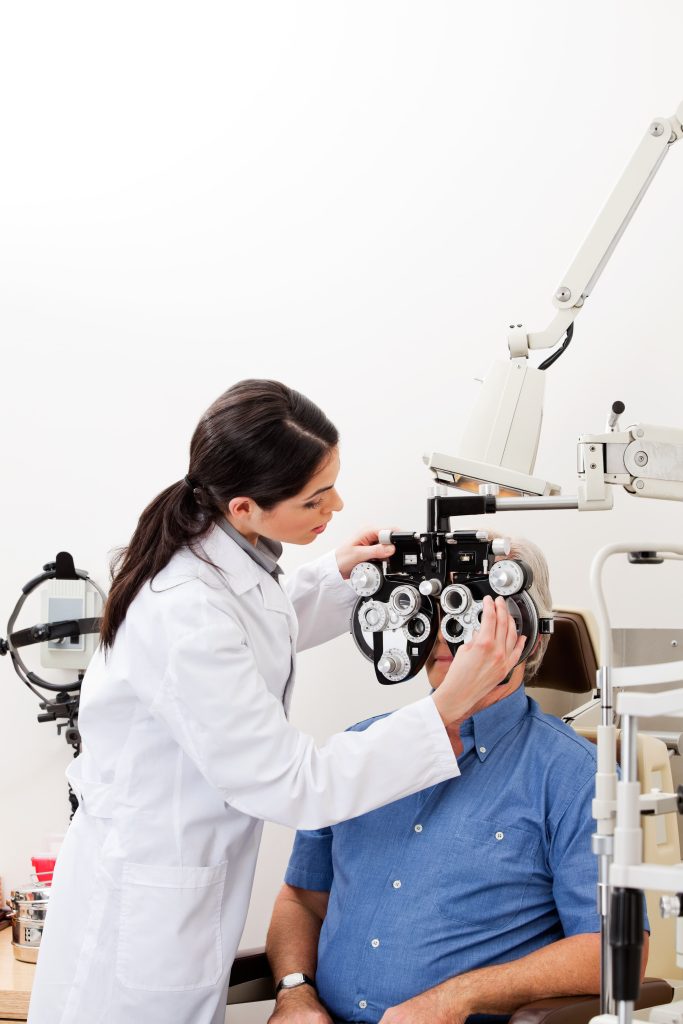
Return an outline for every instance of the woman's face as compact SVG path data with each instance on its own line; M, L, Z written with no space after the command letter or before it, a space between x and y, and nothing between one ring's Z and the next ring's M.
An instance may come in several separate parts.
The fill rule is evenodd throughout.
M298 494L277 504L269 511L265 511L249 499L235 499L230 502L228 518L231 523L253 543L261 536L281 542L303 545L309 544L322 533L335 512L343 509L343 502L335 488L340 465L338 448L334 447L307 484Z

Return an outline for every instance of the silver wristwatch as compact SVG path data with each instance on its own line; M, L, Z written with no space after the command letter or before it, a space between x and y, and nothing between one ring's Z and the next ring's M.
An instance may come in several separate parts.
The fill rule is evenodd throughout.
M284 989L290 989L299 987L305 984L309 985L315 989L315 985L314 981L302 972L296 972L285 975L278 983L276 989L276 995Z

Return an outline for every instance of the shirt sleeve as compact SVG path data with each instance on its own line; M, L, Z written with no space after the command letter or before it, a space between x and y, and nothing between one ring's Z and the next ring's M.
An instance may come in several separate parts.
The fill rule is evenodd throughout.
M565 936L600 932L601 921L597 906L598 859L592 851L591 837L597 827L592 815L592 803L595 787L595 777L592 769L587 778L570 800L553 832L550 845L550 865L553 876L553 893ZM649 931L649 921L643 895L644 928Z
M331 890L333 879L333 868L332 853L333 833L330 827L318 830L297 832L284 881L289 885L308 890L327 892Z
M592 853L591 836L595 829L595 823L592 817L592 800L594 793L594 776L591 770L576 793L572 794L558 822L552 831L549 854L550 866L553 878L553 892L556 906L566 936L600 931L600 919L597 909L597 857Z

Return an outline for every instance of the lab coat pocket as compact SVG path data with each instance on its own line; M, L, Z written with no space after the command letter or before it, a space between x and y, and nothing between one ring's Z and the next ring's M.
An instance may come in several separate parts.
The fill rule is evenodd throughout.
M124 865L122 877L120 923L116 963L117 979L126 988L154 991L179 991L214 986L223 973L223 954L221 936L221 910L228 862L206 867L153 865L128 862Z

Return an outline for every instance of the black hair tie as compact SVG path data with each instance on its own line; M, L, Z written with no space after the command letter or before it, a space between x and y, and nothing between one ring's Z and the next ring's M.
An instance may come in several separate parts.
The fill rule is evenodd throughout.
M198 484L191 479L189 475L184 476L184 481L187 487L192 491L197 490Z

